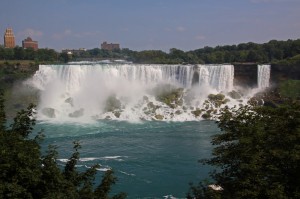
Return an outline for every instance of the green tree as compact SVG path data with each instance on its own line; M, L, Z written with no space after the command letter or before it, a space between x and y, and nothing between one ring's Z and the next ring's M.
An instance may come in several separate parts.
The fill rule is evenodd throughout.
M289 102L276 108L266 107L259 107L245 106L238 109L233 109L225 108L222 112L219 118L218 125L223 132L213 137L212 143L215 147L213 150L212 159L202 160L203 163L211 165L217 168L211 175L212 179L224 189L221 192L221 198L248 198L300 198L300 110L300 106L299 102ZM200 190L201 195L205 192Z
M33 48L28 48L24 50L25 58L27 60L34 60L35 56L35 52Z
M65 53L61 53L59 57L59 60L66 63L70 61L70 58L67 53L63 52Z
M100 165L95 165L83 172L77 171L76 166L80 156L79 152L80 146L78 142L73 143L75 151L66 164L63 171L56 162L58 155L55 146L49 146L48 150L45 155L41 155L40 144L43 137L40 132L34 139L29 137L35 124L34 115L34 106L30 105L27 109L19 112L11 125L7 127L6 122L6 118L4 110L4 104L3 96L1 93L0 98L0 186L0 198L19 198L38 199L42 198L49 199L55 198L92 199L103 199L116 198L121 199L126 197L126 194L122 193L110 197L111 186L117 181L113 175L113 171L107 171L104 176L100 184L96 187L94 187L95 176Z
M22 47L16 46L14 49L14 59L19 60L23 60L25 57L24 49Z

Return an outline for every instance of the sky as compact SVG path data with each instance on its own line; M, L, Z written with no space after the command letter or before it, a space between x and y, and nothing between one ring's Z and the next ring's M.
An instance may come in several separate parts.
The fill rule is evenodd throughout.
M39 48L50 48L55 50L84 48L88 49L99 48L102 42L119 43L121 48L128 48L132 50L162 50L167 52L172 48L177 48L186 51L198 49L207 46L214 47L218 45L230 45L250 42L265 43L273 39L279 40L300 39L300 0L0 0L0 44L4 44L3 37L6 27L13 28L17 46L22 46L22 40L29 36L34 40L39 41Z

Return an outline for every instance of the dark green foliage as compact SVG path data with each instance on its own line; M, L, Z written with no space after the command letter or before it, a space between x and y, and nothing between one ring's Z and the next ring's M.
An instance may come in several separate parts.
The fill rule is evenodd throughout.
M212 144L216 146L213 151L213 158L206 160L202 160L203 163L219 168L211 174L212 178L224 189L221 193L221 198L294 198L300 198L300 126L300 106L299 102L289 102L275 108L267 107L255 107L245 106L236 110L225 108L219 118L218 125L223 133L213 137Z
M6 116L4 108L4 97L2 92L0 90L0 132L4 132L5 131L6 121Z
M13 123L9 128L5 126L6 120L3 102L4 102L2 93L0 96L0 184L0 198L19 198L38 199L42 198L47 199L59 198L86 199L103 199L116 198L121 199L126 197L126 194L121 193L111 197L109 194L111 187L116 181L112 171L107 171L104 176L102 182L95 189L94 183L99 165L95 165L83 172L77 171L76 164L79 159L79 154L80 144L77 142L74 143L74 149L75 151L66 164L62 171L56 162L58 155L55 146L49 146L48 150L45 155L41 155L39 143L42 141L42 135L40 132L33 140L27 136L32 132L35 121L33 118L35 106L31 105L25 110L20 111L15 118Z
M300 80L288 80L280 82L279 89L281 94L285 97L287 97L295 99L300 99Z
M22 81L29 77L33 75L38 68L38 64L35 64L34 61L30 62L31 61L0 61L0 89L6 91L13 86L13 84L19 81Z
M1 59L6 60L28 60L47 61L57 61L58 57L58 53L55 50L51 49L40 49L36 50L36 51L31 48L25 49L21 47L17 46L14 48L13 49L9 48L5 48L0 46L0 61Z
M199 60L203 60L206 64L219 63L224 63L245 62L268 63L272 62L275 63L279 60L288 59L300 54L300 39L294 40L280 41L272 40L267 43L261 44L252 43L252 42L229 46L228 45L224 46L218 46L214 48L208 47L203 47L205 48L195 50L190 52L196 55ZM287 60L289 61L278 63L281 64L286 64L293 60Z
M14 122L11 126L11 131L16 132L25 138L30 134L33 129L34 124L35 126L35 121L33 118L34 114L34 110L35 106L32 104L30 104L27 109L28 110L21 110L21 111L16 114L18 115L14 118Z
M97 187L95 191L95 196L96 194L97 198L105 199L109 199L108 193L111 191L111 186L116 183L116 179L113 175L113 171L112 170L108 170L103 177L101 184ZM120 193L112 197L112 199L121 199L126 197L126 194L124 193Z
M70 58L67 53L61 53L59 56L59 60L65 63L69 62L70 60Z
M158 50L147 50L138 52L127 49L123 49L116 52L114 51L108 51L100 49L96 49L88 50L86 56L80 55L76 59L91 57L101 59L111 59L120 58L137 63L158 64L181 64L185 63L190 64L200 64L207 63L205 64L227 63L244 62L267 63L276 63L280 60L287 60L278 64L285 64L295 63L295 58L291 58L300 54L300 39L294 40L280 41L272 40L267 43L261 44L257 44L252 42L229 46L229 45L224 46L210 47L206 47L192 51L185 52L172 47L168 53Z

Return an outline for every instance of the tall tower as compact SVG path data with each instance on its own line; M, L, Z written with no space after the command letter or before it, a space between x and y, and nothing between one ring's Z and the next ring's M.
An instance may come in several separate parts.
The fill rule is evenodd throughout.
M15 39L12 28L7 28L4 35L4 47L7 48L14 48L15 46Z

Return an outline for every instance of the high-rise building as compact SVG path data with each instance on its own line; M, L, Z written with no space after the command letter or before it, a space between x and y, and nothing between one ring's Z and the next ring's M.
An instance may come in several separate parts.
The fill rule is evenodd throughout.
M37 41L33 41L30 37L28 37L22 41L22 46L24 49L31 48L35 50L39 49L38 48L38 43Z
M12 28L7 28L4 35L4 47L7 48L14 48L15 46L15 39Z

